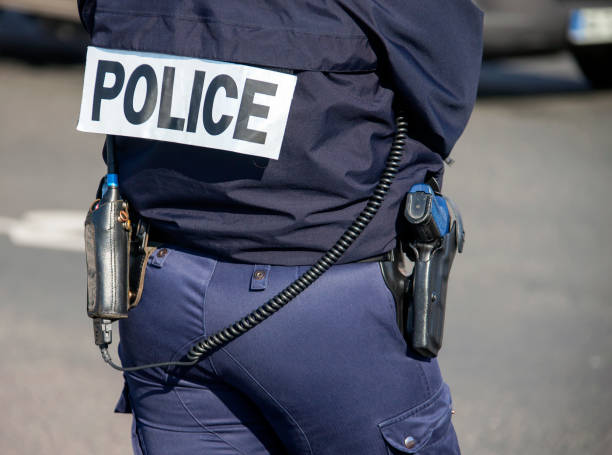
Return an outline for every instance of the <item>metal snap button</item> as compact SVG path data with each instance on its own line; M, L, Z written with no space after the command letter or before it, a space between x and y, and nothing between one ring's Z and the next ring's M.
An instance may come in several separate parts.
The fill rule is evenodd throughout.
M259 280L260 280L264 279L266 274L265 271L261 270L258 270L254 272L254 279Z
M411 436L409 436L405 438L404 443L405 447L409 449L413 448L416 444L416 440Z
M165 248L160 248L157 253L157 257L161 258L165 257L168 253L168 250Z

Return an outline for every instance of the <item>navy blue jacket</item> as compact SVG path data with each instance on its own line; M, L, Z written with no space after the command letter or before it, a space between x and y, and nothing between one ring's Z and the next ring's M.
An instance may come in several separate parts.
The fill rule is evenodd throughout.
M481 59L482 15L470 0L204 0L177 1L159 0L79 0L80 15L96 46L117 49L146 51L292 70L297 76L297 84L279 160L268 160L229 152L125 137L116 140L122 193L141 214L150 219L157 233L169 241L229 261L289 265L311 264L340 237L363 207L379 178L394 135L394 104L406 110L411 130L400 172L380 212L340 262L354 261L386 252L395 246L397 213L404 193L415 183L423 182L428 173L441 175L445 159L467 123L475 98Z

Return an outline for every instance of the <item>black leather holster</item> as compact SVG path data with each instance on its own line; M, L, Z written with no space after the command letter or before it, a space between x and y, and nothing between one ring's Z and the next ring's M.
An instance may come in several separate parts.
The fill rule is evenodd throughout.
M424 357L436 357L442 345L447 291L449 275L456 252L462 253L464 241L463 225L459 211L449 199L445 198L449 206L451 215L449 233L431 242L421 243L406 235L400 238L397 246L390 254L388 260L380 262L383 277L395 300L398 326L408 345L416 352Z

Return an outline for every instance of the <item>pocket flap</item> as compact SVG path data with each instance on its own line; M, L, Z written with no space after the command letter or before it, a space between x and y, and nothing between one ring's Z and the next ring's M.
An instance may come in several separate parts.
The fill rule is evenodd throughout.
M431 441L435 441L446 433L451 419L452 403L449 389L447 385L443 384L439 391L427 401L403 413L382 422L378 425L387 444L401 453L413 454L419 452Z

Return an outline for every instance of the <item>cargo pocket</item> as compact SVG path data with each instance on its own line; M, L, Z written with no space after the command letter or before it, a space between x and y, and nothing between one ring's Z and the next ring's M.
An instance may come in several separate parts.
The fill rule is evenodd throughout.
M385 441L390 455L405 454L449 455L460 454L454 431L451 426L452 403L449 389L447 385L443 384L439 391L427 401L411 409L384 421L378 425Z

